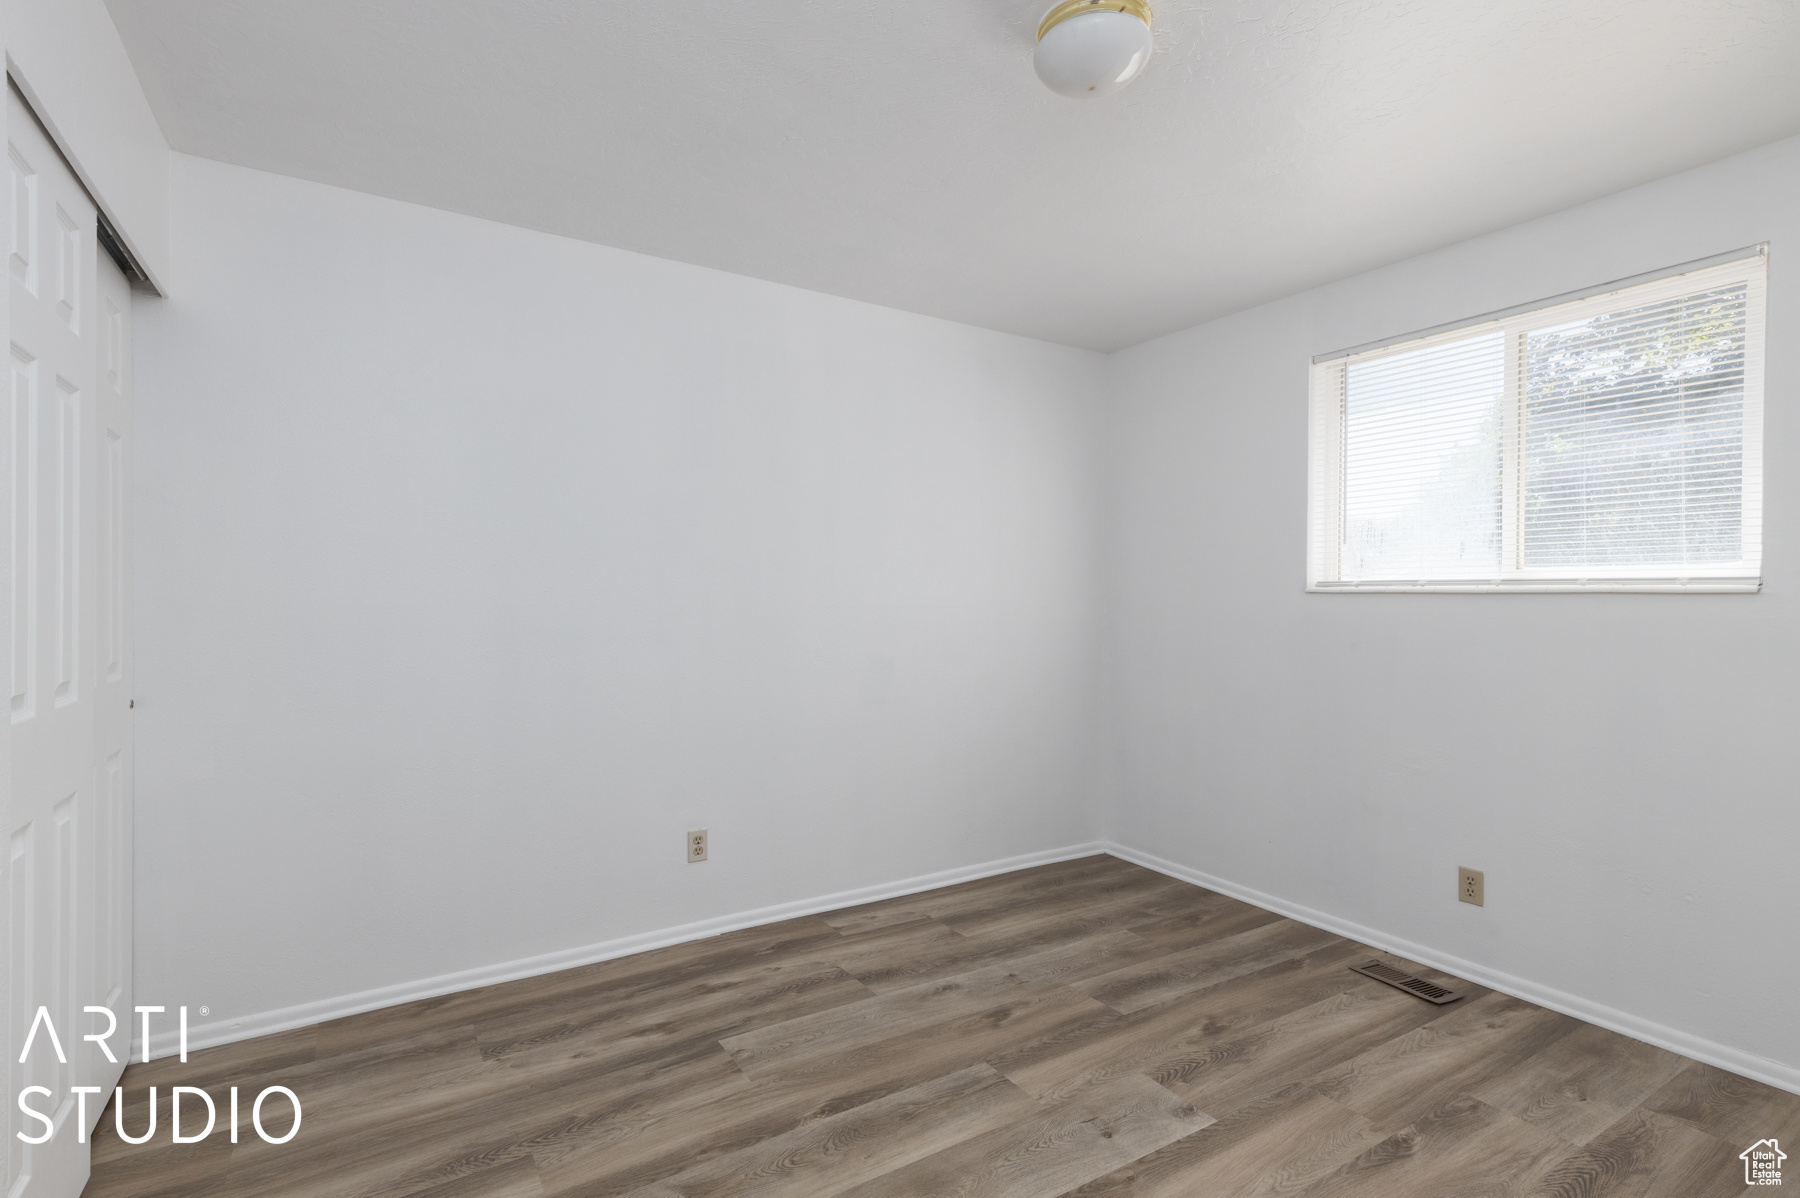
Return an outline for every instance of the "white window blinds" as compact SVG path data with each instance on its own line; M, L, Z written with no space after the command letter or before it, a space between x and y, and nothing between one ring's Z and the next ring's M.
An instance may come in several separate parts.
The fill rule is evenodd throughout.
M1765 257L1757 250L1748 256L1352 353L1328 356L1313 365L1309 590L1756 590L1760 585L1762 329Z

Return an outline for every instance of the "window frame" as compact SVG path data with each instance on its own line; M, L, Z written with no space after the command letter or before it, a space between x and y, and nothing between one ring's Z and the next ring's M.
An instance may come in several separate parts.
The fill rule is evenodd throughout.
M1314 357L1309 382L1309 479L1306 590L1310 593L1755 593L1761 589L1764 377L1767 248L1765 244L1444 325ZM1656 569L1654 564L1572 570L1524 567L1525 526L1520 504L1525 467L1525 405L1521 369L1526 335L1593 316L1737 283L1746 284L1742 472L1744 558L1736 563ZM1501 441L1501 572L1493 579L1342 579L1345 379L1349 365L1498 332L1504 333L1504 384Z

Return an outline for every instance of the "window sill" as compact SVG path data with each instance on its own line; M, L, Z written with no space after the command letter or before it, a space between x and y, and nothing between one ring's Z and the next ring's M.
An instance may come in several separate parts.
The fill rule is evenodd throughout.
M1464 594L1539 593L1751 594L1761 591L1760 577L1712 577L1708 578L1668 579L1621 578L1576 580L1534 579L1486 580L1353 581L1311 583L1306 588L1309 593L1330 594L1404 593Z

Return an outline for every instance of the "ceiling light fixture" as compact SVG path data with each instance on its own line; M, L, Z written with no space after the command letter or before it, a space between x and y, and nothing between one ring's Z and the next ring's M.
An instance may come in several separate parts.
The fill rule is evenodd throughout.
M1051 90L1072 98L1097 98L1120 90L1141 74L1152 53L1151 10L1145 0L1063 0L1050 8L1039 25L1034 64L1039 77Z

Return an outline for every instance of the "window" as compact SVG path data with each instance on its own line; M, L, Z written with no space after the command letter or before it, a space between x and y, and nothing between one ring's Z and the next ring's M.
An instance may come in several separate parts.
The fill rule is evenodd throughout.
M1312 367L1310 591L1754 591L1760 588L1762 355L1765 255L1761 247L1690 269L1538 304L1395 342L1320 357Z

